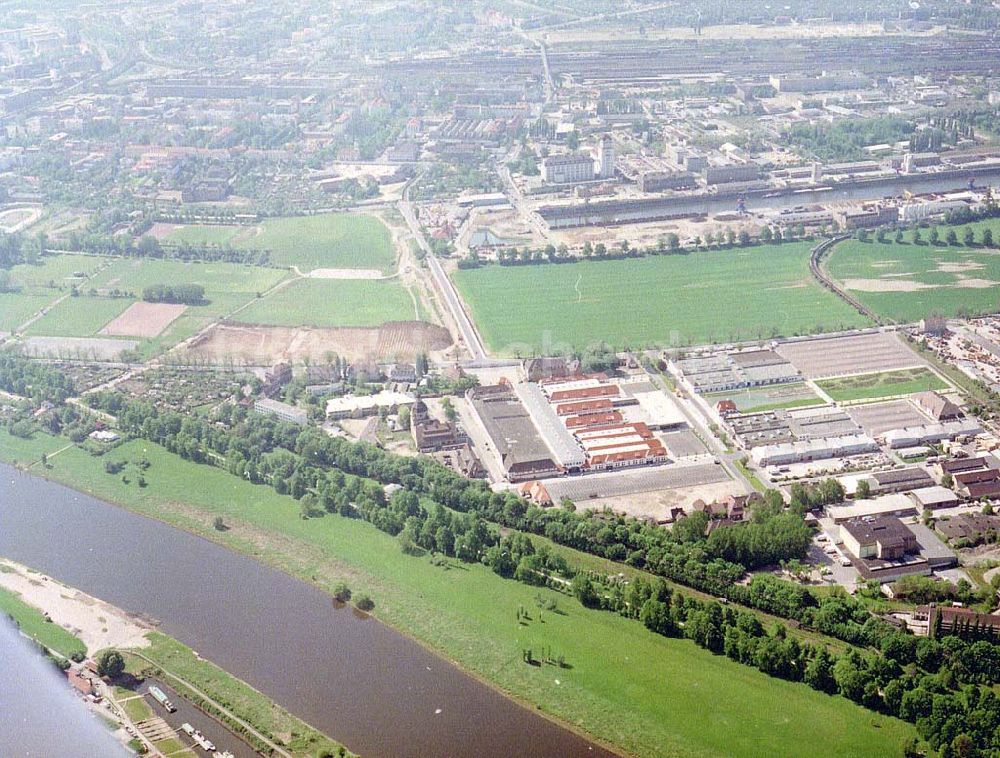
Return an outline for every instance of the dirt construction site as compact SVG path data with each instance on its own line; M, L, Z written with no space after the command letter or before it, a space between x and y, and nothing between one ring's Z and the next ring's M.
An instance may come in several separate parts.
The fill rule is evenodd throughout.
M442 327L418 321L394 321L372 328L353 327L349 328L282 327L232 323L213 326L172 354L173 358L183 361L191 358L192 362L221 363L241 361L254 365L267 365L282 361L301 362L305 359L313 361L323 360L330 353L352 360L363 359L413 361L418 353L433 354L447 349L452 343L450 334Z

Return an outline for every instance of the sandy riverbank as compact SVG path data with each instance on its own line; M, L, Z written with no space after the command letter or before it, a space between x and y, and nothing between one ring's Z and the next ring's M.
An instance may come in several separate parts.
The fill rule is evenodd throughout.
M37 608L48 614L52 621L81 639L91 653L107 647L136 648L146 647L149 643L145 636L152 627L113 606L72 588L66 586L53 579L7 559L0 559L0 586L17 593L24 602Z

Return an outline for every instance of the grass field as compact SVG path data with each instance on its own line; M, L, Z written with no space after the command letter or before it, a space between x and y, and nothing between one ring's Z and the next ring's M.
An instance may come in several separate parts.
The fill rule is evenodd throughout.
M86 648L82 641L68 631L54 623L46 620L42 612L22 601L18 595L4 588L0 588L0 614L10 616L16 621L22 632L36 640L40 644L66 657L76 653L86 654Z
M943 390L949 387L937 375L925 368L915 368L887 372L850 376L818 381L817 385L833 399L839 402L882 398L916 393L931 390Z
M410 294L397 279L369 280L300 279L282 288L266 298L255 301L237 316L238 320L250 323L292 326L305 325L331 327L358 326L376 326L392 320L414 320L417 316Z
M826 260L826 270L862 302L880 315L900 323L914 322L936 313L948 316L971 315L1000 311L1000 250L974 247L903 243L899 244L849 240L835 246ZM982 228L991 227L996 240L1000 241L1000 221L995 220L967 225L975 230L977 242ZM960 239L966 226L954 227ZM952 227L940 226L941 238ZM926 242L930 230L921 230Z
M867 320L811 278L808 267L809 243L790 244L629 260L509 267L490 266L456 271L454 278L491 350L505 354L528 354L539 349L550 354L603 341L618 347L643 347L653 345L684 345L796 335L867 325Z
M272 263L281 266L298 266L303 272L317 268L350 268L377 269L387 273L394 267L395 255L389 230L380 220L372 216L360 214L339 213L310 216L269 218L262 220L258 227L198 225L182 226L171 231L166 239L170 241L223 245L229 243L238 248L268 249Z
M103 472L102 462L75 448L57 456L47 474L101 497L196 532L240 550L252 549L258 558L329 588L341 579L375 599L379 618L417 637L461 665L528 702L639 756L732 756L787 755L805 745L822 744L824 756L897 755L904 740L915 732L908 724L866 711L842 698L822 695L803 685L780 681L701 649L688 641L658 637L639 624L609 613L590 610L556 592L501 579L480 564L456 570L402 554L396 540L362 521L330 516L303 522L296 501L214 469L187 462L147 442L126 443L110 455L114 459L136 459L144 450L153 465L144 473L149 486L141 490ZM557 687L549 670L524 665L519 658L522 648L542 649L545 645L565 656L572 668L561 671ZM534 608L536 594L556 601L566 614L546 614L546 624L519 625L514 611L520 606ZM25 443L0 431L0 457L22 459L42 444L36 440ZM222 515L232 530L218 533L211 526L214 516Z
M20 264L10 269L11 280L14 284L25 287L70 287L81 282L111 260L100 256L58 254L43 256L36 264ZM84 276L75 276L80 273Z
M724 399L732 400L740 412L755 412L813 406L824 403L803 381L794 383L732 391L707 394L703 396L712 404Z
M58 297L60 293L48 294L34 294L26 292L17 292L15 293L0 293L0 331L12 331L25 323L35 314Z
M179 677L222 704L266 735L281 735L280 742L295 755L321 756L326 750L331 755L335 755L339 744L297 719L257 690L206 660L196 657L191 649L179 642L158 632L147 635L151 645L141 650L142 654L155 662L165 670ZM127 670L137 674L149 668L149 663L134 656L126 656ZM177 691L188 689L171 678L164 680Z
M106 324L119 315L135 301L127 298L111 298L80 296L66 298L50 309L48 313L30 325L24 334L66 337L88 337L97 335Z

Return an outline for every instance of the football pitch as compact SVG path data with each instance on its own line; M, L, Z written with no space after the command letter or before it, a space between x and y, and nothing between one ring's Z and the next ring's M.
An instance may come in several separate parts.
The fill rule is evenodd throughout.
M495 265L459 270L452 275L488 346L496 353L508 355L565 352L604 342L621 349L718 343L833 331L870 325L866 319L833 294L819 286L811 276L808 265L810 244L804 242L635 259L505 267Z

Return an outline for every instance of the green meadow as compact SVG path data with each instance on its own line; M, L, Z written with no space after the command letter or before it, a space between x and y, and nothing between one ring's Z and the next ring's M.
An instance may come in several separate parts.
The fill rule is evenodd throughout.
M841 377L819 381L817 385L835 401L840 402L874 399L912 394L926 391L947 389L948 385L935 374L926 368L914 368L893 371Z
M330 589L340 580L373 597L378 618L416 637L467 670L538 709L635 755L672 757L790 755L809 745L822 745L823 756L897 755L914 728L902 722L867 711L840 697L825 696L803 685L781 681L706 651L685 640L659 637L637 623L610 613L587 609L563 594L499 578L484 566L434 562L402 553L396 540L362 521L330 515L303 521L296 501L213 468L188 462L150 443L137 440L108 453L108 459L134 461L144 454L150 460L145 489L104 472L102 462L75 447L49 459L54 468L40 472L100 497L202 535ZM550 649L571 664L564 670L524 665L520 656L523 648ZM31 458L42 443L18 440L0 431L0 457L7 460ZM538 599L556 602L560 612L539 612ZM221 533L211 528L214 517L221 516L230 530ZM521 624L517 610L527 608L531 619Z
M826 271L864 304L881 316L900 323L914 322L931 315L960 316L1000 312L1000 249L979 246L982 228L990 228L1000 244L1000 221L993 220L958 227L938 226L941 241L936 245L928 244L930 229L921 229L923 244L912 244L909 231L903 243L888 242L847 240L835 246L825 260ZM947 231L954 228L961 242L966 228L974 229L976 243L971 248L961 244L949 246L944 242Z
M389 230L378 218L365 214L336 213L308 216L264 218L255 226L186 225L177 227L168 234L166 241L221 245L230 244L235 248L270 250L270 263L279 266L296 266L304 272L317 268L352 268L375 269L387 273L394 267L395 255Z
M250 323L285 326L354 327L377 326L388 321L399 320L413 320L417 318L413 302L407 289L396 280L298 279L265 298L257 300L237 315L238 320Z
M793 243L634 259L507 267L493 265L456 271L454 279L489 347L500 354L553 353L565 348L576 349L602 341L619 348L716 343L831 331L867 325L867 320L812 279L808 266L810 243Z

